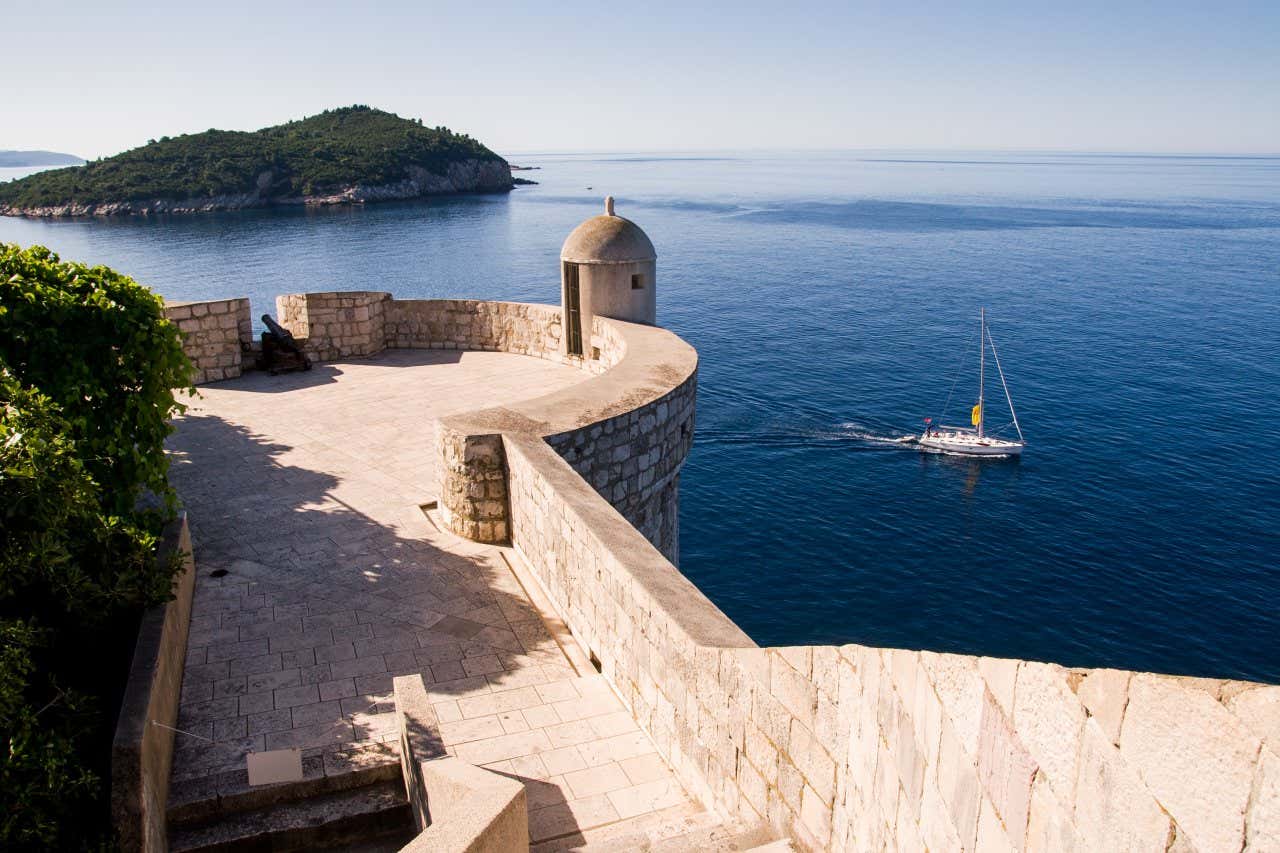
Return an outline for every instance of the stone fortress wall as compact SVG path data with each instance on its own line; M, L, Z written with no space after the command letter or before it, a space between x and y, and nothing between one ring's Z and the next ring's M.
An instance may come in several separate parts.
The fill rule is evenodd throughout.
M678 474L691 442L697 354L675 336L658 328L596 318L589 357L576 361L592 378L545 398L448 418L439 425L442 517L461 536L510 543L564 620L690 791L724 814L770 825L808 850L1280 850L1280 686L1109 670L1069 669L1046 663L848 645L759 648L675 568ZM382 293L283 296L280 316L317 357L345 358L389 346L503 350L562 361L558 308L449 300L394 300Z

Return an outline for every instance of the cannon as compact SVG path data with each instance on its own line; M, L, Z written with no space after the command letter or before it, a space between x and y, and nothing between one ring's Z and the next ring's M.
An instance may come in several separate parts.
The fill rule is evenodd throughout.
M291 333L272 319L270 315L264 314L261 318L267 330L261 333L262 355L258 362L259 369L268 371L271 375L296 370L311 370L311 363Z

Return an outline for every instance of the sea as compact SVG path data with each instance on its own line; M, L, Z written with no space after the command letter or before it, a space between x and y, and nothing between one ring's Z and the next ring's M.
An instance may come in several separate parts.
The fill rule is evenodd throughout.
M49 222L0 217L0 241L48 245L66 258L111 265L174 300L249 296L256 317L282 292L377 288L405 297L460 297L557 302L559 249L565 236L613 194L618 213L639 222L658 248L658 319L700 351L697 436L681 478L680 569L761 645L853 642L1280 683L1280 157L886 151L663 154L525 154L511 157L537 184L511 193L357 207ZM981 460L924 453L896 439L919 432L924 421L965 423L978 394L978 314L984 307L1027 447L1021 460ZM998 376L987 370L988 425L1005 436L1015 434Z

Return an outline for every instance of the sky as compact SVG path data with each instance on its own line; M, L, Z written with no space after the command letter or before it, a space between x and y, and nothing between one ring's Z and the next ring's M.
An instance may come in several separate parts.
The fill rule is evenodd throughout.
M47 149L94 159L164 136L216 128L250 130L357 102L470 134L500 153L789 149L913 149L1280 153L1280 2L1203 2L860 2L613 3L564 0L534 4L402 2L160 3L0 0L0 29L6 31L0 123L0 149Z

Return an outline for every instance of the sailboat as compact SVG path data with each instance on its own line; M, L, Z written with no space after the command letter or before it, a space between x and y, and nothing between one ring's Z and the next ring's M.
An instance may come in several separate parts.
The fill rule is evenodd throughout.
M1004 457L1021 455L1026 443L1020 429L994 344L985 323L985 309L980 309L980 362L978 399L971 411L971 427L933 426L931 418L925 418L925 430L916 443L923 449L972 456ZM1018 438L1016 441L987 434L985 424L986 415L985 396L985 352L989 344Z

